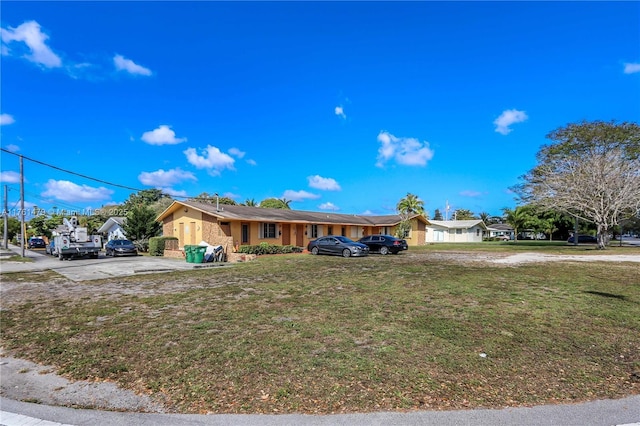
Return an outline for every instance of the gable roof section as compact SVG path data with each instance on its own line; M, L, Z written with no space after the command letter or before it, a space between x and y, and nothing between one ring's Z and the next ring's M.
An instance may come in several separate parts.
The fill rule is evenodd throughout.
M487 228L482 220L476 219L478 220L459 220L443 221L429 220L428 223L432 225L449 229L468 229L473 227L477 225L486 230Z
M109 217L105 223L96 231L99 232L107 232L112 225L116 224L122 226L124 222L127 219L124 217L118 217L112 216L114 217Z
M488 230L499 231L514 231L513 227L507 224L492 224L487 227Z
M156 220L160 221L181 208L192 208L215 217L221 220L237 220L267 222L283 222L307 224L338 224L362 226L393 226L402 221L402 217L398 215L369 216L305 211L298 210L265 208L234 205L220 204L217 209L215 204L190 201L174 201L167 209L158 216ZM415 215L410 218L416 217L426 223L426 219L419 215Z

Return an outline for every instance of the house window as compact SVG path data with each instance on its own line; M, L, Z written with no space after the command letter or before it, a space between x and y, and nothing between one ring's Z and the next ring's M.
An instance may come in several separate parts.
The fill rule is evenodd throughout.
M276 238L276 224L274 223L261 223L261 238L265 239L270 238Z
M410 238L411 234L411 229L403 231L403 235L402 237L403 239L407 239Z
M318 225L312 224L314 225L310 225L310 238L318 238Z
M333 228L332 226L328 226L328 235L333 235Z
M456 229L456 234L462 234L462 229Z
M480 236L480 229L476 229L476 236Z

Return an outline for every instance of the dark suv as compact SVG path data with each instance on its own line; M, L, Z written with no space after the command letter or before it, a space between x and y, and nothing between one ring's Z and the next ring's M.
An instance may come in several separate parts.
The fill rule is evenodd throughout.
M46 248L46 244L44 240L41 238L30 238L28 242L28 247L29 249L36 248Z

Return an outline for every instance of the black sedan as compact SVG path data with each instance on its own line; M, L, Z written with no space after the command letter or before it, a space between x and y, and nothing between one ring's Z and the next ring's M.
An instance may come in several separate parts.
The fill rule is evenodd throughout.
M359 256L365 256L369 254L369 247L364 244L357 242L355 242L348 238L343 236L325 236L309 242L307 249L314 255L322 254L335 255L339 255L344 257Z
M105 256L114 256L130 255L137 256L138 252L136 246L131 241L127 240L110 240L105 246Z
M578 235L578 243L596 243L598 242L596 237L589 235ZM569 243L573 244L575 240L573 235L567 241L567 243Z
M368 246L371 252L378 252L383 255L391 253L393 254L397 254L401 251L409 249L405 240L388 235L369 235L360 239L359 242Z

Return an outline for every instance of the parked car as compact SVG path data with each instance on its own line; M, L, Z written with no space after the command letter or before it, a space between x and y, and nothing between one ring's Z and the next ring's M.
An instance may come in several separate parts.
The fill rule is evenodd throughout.
M390 253L397 254L401 251L409 249L405 240L388 235L375 234L363 237L357 241L368 246L371 252L378 252L383 255Z
M512 239L509 236L505 235L497 235L493 237L496 241L509 241Z
M578 243L596 243L598 242L596 237L589 235L578 235ZM567 243L574 243L574 236L571 236L567 241Z
M46 245L45 250L46 254L53 255L53 254L55 250L55 241L56 240L52 239L51 240L47 246Z
M44 240L41 238L30 238L28 241L28 249L39 248L46 248L46 244Z
M105 256L117 256L130 255L137 256L138 252L136 247L132 241L126 240L119 240L115 239L109 241L105 246Z
M343 236L325 236L309 242L307 248L309 252L314 255L323 254L336 255L340 255L344 257L359 256L364 256L368 255L370 250L367 245L357 242Z

